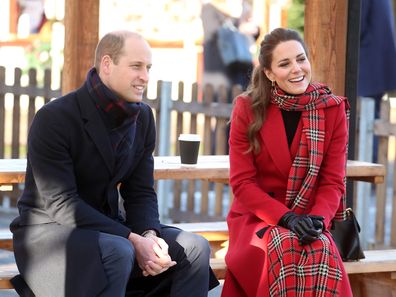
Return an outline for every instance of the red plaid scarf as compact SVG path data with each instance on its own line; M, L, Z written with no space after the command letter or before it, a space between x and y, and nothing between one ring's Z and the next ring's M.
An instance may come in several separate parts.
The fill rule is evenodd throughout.
M296 156L289 173L286 196L286 205L292 210L300 214L300 210L304 210L309 202L311 193L315 185L323 158L325 134L325 122L324 109L333 106L338 105L345 100L347 117L349 119L349 107L347 98L333 95L330 90L326 85L318 83L311 83L303 94L297 96L287 94L275 86L272 88L271 103L275 104L281 109L289 111L302 111L301 117L303 126L301 139ZM346 198L345 193L342 197L340 205L334 219L341 220L345 219ZM346 182L346 178L344 178L344 183Z

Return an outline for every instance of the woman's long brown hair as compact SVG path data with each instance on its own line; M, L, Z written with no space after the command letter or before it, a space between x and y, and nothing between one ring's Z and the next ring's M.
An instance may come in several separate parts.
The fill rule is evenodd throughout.
M267 77L264 72L265 69L271 69L272 58L272 54L275 48L279 43L292 40L298 41L303 47L307 56L308 54L306 46L299 33L295 30L282 28L278 28L266 35L260 45L260 50L258 59L259 63L255 68L253 72L250 84L245 94L251 97L252 101L252 108L254 119L247 131L247 135L250 145L248 152L258 153L260 150L260 146L257 135L262 126L265 119L266 109L270 101L271 91L271 82Z

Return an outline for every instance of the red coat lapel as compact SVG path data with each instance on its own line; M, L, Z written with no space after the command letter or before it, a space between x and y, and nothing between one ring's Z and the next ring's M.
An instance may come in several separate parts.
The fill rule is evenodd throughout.
M290 169L292 163L290 151L288 147L287 139L281 112L278 108L271 104L268 106L266 118L264 122L263 127L260 132L266 150L273 160L275 165L283 175L288 176Z

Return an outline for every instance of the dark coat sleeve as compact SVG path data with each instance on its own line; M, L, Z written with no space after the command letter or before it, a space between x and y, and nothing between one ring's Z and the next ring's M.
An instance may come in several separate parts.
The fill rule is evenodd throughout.
M103 214L85 201L80 197L76 179L75 162L85 162L88 167L90 161L95 162L95 156L90 160L79 160L78 155L72 156L70 147L78 142L83 145L80 140L73 135L71 131L76 131L75 127L81 121L73 117L73 110L62 109L61 101L50 103L39 110L33 122L29 133L28 144L28 175L31 171L38 194L33 196L36 201L30 201L38 211L42 211L49 219L62 225L73 227L84 228L127 237L130 231L127 227ZM100 174L93 171L92 174Z

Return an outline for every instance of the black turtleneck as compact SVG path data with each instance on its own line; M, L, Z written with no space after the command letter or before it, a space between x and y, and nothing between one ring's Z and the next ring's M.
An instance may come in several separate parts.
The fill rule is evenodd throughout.
M290 148L301 116L301 111L291 111L281 110L287 138L289 148Z

